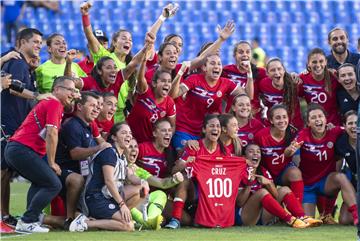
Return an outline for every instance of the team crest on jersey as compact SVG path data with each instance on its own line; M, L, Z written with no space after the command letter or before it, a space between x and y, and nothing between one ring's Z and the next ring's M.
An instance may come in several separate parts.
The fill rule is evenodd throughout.
M167 112L163 111L160 113L160 115L162 118L165 117L166 113Z
M108 205L109 209L113 209L111 210L115 209L115 205L111 203L111 204Z
M333 142L329 141L327 144L328 149L329 148L333 148L334 144Z
M218 96L216 97L221 97L222 96L222 92L221 91L217 91L216 95Z
M251 141L254 137L253 133L249 133L248 136L248 137Z

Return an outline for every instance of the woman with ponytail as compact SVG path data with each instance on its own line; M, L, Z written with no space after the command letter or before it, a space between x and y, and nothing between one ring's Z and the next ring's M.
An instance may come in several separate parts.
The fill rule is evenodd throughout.
M338 88L339 84L335 76L328 70L326 56L323 50L319 48L315 48L310 51L307 60L307 69L308 73L300 74L300 78L302 82L299 87L299 96L304 98L308 104L312 103L316 103L321 105L324 109L328 111L328 122L334 125L340 125L341 121L337 104L336 96L336 92Z
M302 178L301 172L290 156L294 153L291 151L302 144L294 141L295 133L289 125L289 117L286 106L279 104L272 107L269 112L269 117L270 126L260 131L255 135L254 142L259 145L261 149L262 159L261 165L266 168L274 179L274 183L277 185L286 186L290 187L290 188L300 202L302 202L304 186Z
M299 130L303 128L304 124L301 116L300 107L297 90L297 86L292 79L291 75L287 72L283 64L279 58L272 58L267 62L266 69L268 77L261 80L258 89L259 95L262 100L264 105L270 110L273 105L282 103L286 106L290 119L290 123L294 126Z

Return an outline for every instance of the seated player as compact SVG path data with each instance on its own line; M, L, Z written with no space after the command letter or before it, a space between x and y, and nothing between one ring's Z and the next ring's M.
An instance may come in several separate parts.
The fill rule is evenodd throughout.
M263 167L259 166L261 159L261 154L260 147L256 144L249 144L245 150L245 155L248 168L247 169L247 175L244 176L240 184L237 200L236 223L238 225L244 225L269 224L275 216L294 228L305 228L311 226L318 226L322 224L322 220L317 220L310 217L306 216L300 202L296 198L289 188L287 186L276 188L272 180L270 173ZM283 204L287 208L288 212L284 210L284 208L279 204Z
M138 208L133 208L131 212L133 219L138 223L149 229L153 229L157 230L161 228L160 224L162 223L163 219L161 214L166 204L167 199L167 195L161 190L157 190L150 192L148 203L144 206L142 212ZM151 187L154 187L160 189L168 189L173 187L182 182L184 178L182 174L178 172L173 175L169 177L164 178L160 178L152 174L146 170L140 167L135 163L137 159L139 152L139 147L137 141L133 138L130 142L125 154L127 158L128 162L128 168L133 171L135 175L142 179L147 181ZM144 214L143 212L147 212Z

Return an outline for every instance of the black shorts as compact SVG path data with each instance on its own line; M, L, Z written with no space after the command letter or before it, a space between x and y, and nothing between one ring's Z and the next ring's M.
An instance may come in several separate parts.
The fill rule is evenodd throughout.
M96 192L98 193L88 194L86 195L85 200L87 207L89 211L89 216L94 218L97 219L112 219L112 217L116 212L120 210L120 208L116 201L112 198L107 198L100 192ZM123 199L125 200L124 193L119 193L121 194Z

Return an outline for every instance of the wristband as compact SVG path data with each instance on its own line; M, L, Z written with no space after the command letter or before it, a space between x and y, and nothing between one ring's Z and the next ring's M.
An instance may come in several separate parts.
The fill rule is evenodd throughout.
M247 73L247 78L249 79L253 79L253 77L252 73Z
M118 205L120 208L125 205L125 203L122 199L122 201L118 203Z
M181 76L185 73L181 70L179 70L177 74Z
M166 20L166 17L162 15L160 15L158 19L163 22Z
M85 27L87 27L91 25L90 22L89 15L82 15L82 20L84 28Z

